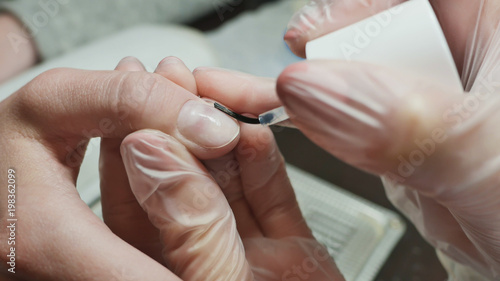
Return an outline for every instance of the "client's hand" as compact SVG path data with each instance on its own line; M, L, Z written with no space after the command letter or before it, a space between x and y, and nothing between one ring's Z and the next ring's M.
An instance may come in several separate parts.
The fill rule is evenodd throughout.
M40 75L0 104L0 208L0 218L3 223L0 233L1 279L46 280L180 280L173 273L150 257L157 259L161 250L161 240L131 193L121 159L119 148L122 138L135 131L148 128L160 130L174 136L199 158L205 159L223 156L235 147L239 136L239 127L235 121L209 106L196 95L196 84L190 71L177 59L166 59L158 67L156 74L146 73L137 59L123 59L115 71L88 71L68 69L55 69ZM103 211L106 224L99 220L80 198L75 186L81 161L88 142L91 137L102 137L101 167ZM168 234L175 236L197 232L196 227L178 227ZM189 262L191 253L185 253L181 260ZM16 274L8 272L11 267ZM9 223L8 219L18 219Z

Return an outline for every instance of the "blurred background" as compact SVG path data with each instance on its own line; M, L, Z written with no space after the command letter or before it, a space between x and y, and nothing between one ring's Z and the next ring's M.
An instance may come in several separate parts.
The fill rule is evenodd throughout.
M183 9L194 10L193 1L186 1L190 6L185 8L182 1L171 1L177 4L166 8L170 18L154 20L153 13L141 21L141 17L133 17L128 14L120 14L120 5L114 6L113 16L97 16L93 22L91 14L85 14L86 19L80 19L76 8L67 20L61 18L70 5L94 2L101 6L96 12L111 9L105 5L114 1L82 1L78 2L52 0L53 5L66 2L56 9L46 9L35 1L0 1L0 5L4 5L1 11L14 14L32 31L38 51L37 64L32 68L22 69L0 85L0 100L8 96L25 83L46 69L65 66L92 69L112 69L123 56L133 55L143 61L147 69L152 71L163 56L175 55L183 59L191 69L203 65L216 66L238 70L260 76L277 77L283 68L302 59L291 53L282 39L287 27L288 21L295 11L305 4L307 0L220 0L200 1L199 11L186 14ZM274 128L274 133L287 162L333 185L349 192L363 205L364 199L393 212L397 213L386 197L380 179L353 168L336 159L313 144L297 130ZM397 281L446 280L446 275L437 258L433 248L424 241L408 220L400 215L406 223L406 230L377 274L365 280ZM81 186L90 186L81 190L82 197L91 207L99 202L98 188L95 184L95 162L89 161L89 172L82 168L83 172L94 176L81 180ZM95 153L98 145L90 146L89 153ZM47 18L46 24L43 16L44 12ZM99 28L88 27L97 24Z

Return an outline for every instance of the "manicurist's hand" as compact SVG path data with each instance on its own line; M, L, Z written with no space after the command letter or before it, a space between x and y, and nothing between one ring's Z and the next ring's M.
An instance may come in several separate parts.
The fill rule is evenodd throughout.
M499 27L500 4L496 1L468 1L430 0L440 21L467 92L457 92L434 84L430 81L405 74L398 70L360 63L332 61L308 61L293 65L286 69L278 80L278 93L294 124L311 139L330 153L361 169L382 176L389 197L396 206L411 219L422 234L439 252L452 280L497 280L500 276L500 165L498 160L500 135L495 132L500 119L498 54L500 44ZM313 0L292 19L285 38L296 54L303 56L306 42L360 20L404 1L320 1Z

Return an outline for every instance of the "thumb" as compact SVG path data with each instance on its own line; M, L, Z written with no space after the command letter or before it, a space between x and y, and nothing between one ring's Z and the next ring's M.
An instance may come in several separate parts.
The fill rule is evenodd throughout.
M170 269L184 280L254 280L245 256L245 252L237 230L233 214L221 190L199 161L182 145L172 137L158 131L139 131L128 136L122 144L122 155L133 193L155 227L160 230L160 240L163 245L162 255Z
M330 153L351 164L366 171L380 175L394 175L395 179L416 186L428 186L421 180L429 178L429 173L449 157L453 156L449 150L450 145L468 145L451 134L460 116L455 113L455 107L464 96L436 86L427 80L367 64L329 61L310 61L293 65L286 69L278 80L278 93L293 121L310 139ZM436 173L433 179L444 176Z
M310 0L310 2L296 13L289 22L287 32L284 38L293 52L298 56L305 57L305 46L307 42L362 20L392 7L405 1L403 0L383 0L377 1L355 0Z

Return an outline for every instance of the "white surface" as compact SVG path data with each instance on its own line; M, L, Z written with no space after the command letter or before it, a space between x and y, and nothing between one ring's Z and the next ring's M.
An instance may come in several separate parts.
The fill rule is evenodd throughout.
M463 92L462 84L446 40L432 8L427 0L412 0L379 14L310 42L306 46L307 59L333 59L366 62L408 71L420 76L425 76L446 87L459 93Z

